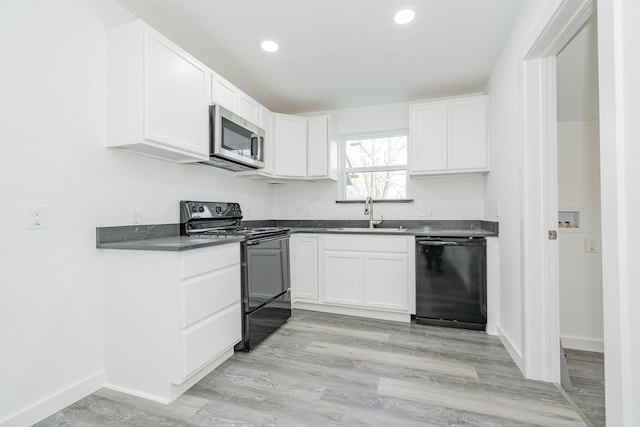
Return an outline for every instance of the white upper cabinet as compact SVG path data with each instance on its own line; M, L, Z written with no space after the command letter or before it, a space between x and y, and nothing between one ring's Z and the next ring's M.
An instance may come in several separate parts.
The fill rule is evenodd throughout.
M262 106L256 101L218 74L213 71L211 79L211 103L221 105L236 114L258 126L263 127L262 112Z
M275 163L274 175L288 177L295 177L302 178L306 177L307 171L307 118L299 116L280 114L275 113L273 119L273 130L275 149L274 151Z
M409 174L414 175L421 175L455 173L488 173L487 99L486 95L442 101L437 101L411 105L409 109L410 113L409 144Z
M434 104L422 104L410 106L410 129L409 133L410 149L409 163L410 173L424 172L429 171L447 171L447 165L448 138L447 123L448 109L446 104L438 103Z
M209 150L208 109L210 98L210 69L140 20L110 30L108 36L107 65L107 146L131 150L141 154L178 162L194 162L208 159Z
M283 180L337 180L337 144L331 142L331 123L329 115L313 116L309 117L285 114L273 113L273 150L274 164L273 177Z
M231 111L236 112L238 107L238 103L237 101L239 93L239 89L214 71L212 74L211 81L212 94L211 96L212 104L216 104L221 105Z
M237 111L240 116L261 127L264 127L262 116L262 106L256 101L244 93L240 92L238 99L238 109Z
M316 177L327 177L330 165L329 164L329 115L317 116L308 118L307 127L307 176L311 178Z

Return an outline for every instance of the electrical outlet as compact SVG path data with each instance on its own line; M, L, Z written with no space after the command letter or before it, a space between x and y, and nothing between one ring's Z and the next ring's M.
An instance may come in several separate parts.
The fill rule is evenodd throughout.
M306 205L304 208L303 216L306 218L308 218L310 214L309 209L308 205L307 207Z
M434 207L427 207L427 217L432 218L436 217L436 208Z
M31 205L27 207L28 215L28 229L34 229L32 230L41 229L47 229L47 207L44 205Z
M496 202L495 209L495 216L496 218L500 218L500 206L499 201L497 204Z
M421 217L425 217L426 215L426 211L424 206L422 205L418 205L418 216Z
M130 215L132 224L140 224L140 220L141 212L140 208L131 208L130 211Z

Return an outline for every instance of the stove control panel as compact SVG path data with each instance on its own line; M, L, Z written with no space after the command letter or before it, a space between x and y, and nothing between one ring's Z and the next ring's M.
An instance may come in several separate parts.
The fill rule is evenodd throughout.
M242 219L242 212L239 204L231 202L215 202L193 201L180 201L180 222L185 223L191 220L222 219Z

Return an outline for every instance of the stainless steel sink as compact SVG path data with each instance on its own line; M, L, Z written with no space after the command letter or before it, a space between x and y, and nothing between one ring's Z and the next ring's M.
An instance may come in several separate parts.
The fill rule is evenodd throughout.
M406 232L408 229L404 227L386 228L370 228L364 227L360 228L356 227L343 227L339 228L330 228L325 231L332 232L342 232L365 233L397 233Z

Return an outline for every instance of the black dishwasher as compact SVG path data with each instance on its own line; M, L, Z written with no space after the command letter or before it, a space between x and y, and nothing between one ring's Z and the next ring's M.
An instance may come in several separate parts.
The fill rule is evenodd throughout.
M486 244L485 238L416 237L416 323L470 329L485 330L486 322Z

